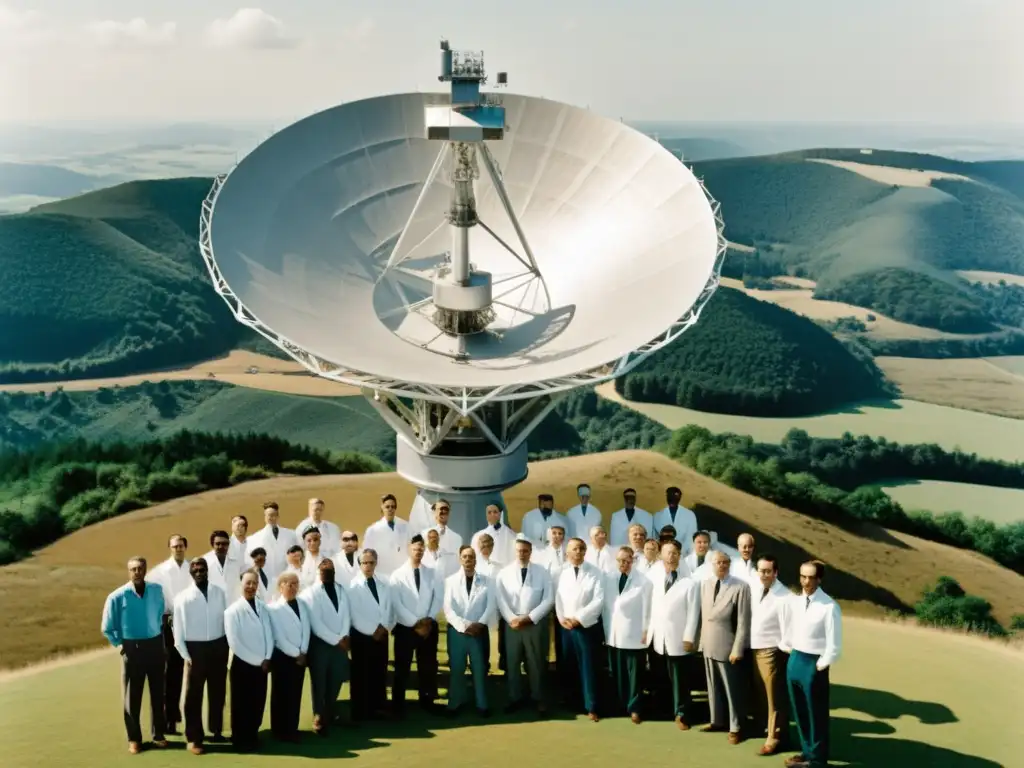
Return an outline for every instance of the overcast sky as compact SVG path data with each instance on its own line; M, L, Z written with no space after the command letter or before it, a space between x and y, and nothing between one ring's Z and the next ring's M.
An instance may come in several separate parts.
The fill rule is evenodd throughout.
M1024 0L510 0L252 0L252 8L223 0L0 0L0 122L41 122L69 120L261 120L294 119L341 102L378 93L438 89L438 38L448 35L454 48L484 49L489 71L508 70L511 90L587 106L605 115L635 120L855 121L958 123L1024 123Z

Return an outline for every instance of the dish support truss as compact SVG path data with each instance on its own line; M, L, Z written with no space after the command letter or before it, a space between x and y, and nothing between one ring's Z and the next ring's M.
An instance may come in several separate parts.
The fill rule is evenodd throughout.
M698 179L702 190L711 205L718 233L716 258L712 272L697 300L688 311L668 328L640 347L603 365L568 376L537 382L518 383L482 388L431 385L387 378L356 370L324 359L304 349L266 325L243 305L224 278L218 266L211 242L211 222L216 201L226 179L227 174L218 176L202 205L200 224L200 251L215 289L228 305L237 321L253 329L317 376L359 388L371 396L371 402L389 401L394 398L407 398L440 404L454 414L467 417L490 404L521 401L553 396L584 386L592 386L624 375L650 356L673 341L698 321L701 312L719 286L721 270L727 248L720 205L709 193L702 179Z

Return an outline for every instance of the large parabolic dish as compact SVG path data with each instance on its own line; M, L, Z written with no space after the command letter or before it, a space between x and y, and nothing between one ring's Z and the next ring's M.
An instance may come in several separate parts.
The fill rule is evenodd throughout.
M525 448L525 435L551 407L554 394L619 376L691 326L717 286L725 244L718 207L692 172L657 142L621 123L563 103L520 95L484 96L482 57L453 72L446 42L442 44L452 93L408 93L355 101L312 115L271 136L215 184L204 206L200 244L216 286L241 322L250 325L318 375L360 387L379 408L384 402L399 433L400 472L404 440L424 458L448 443L448 428L480 429L501 454ZM425 488L456 489L454 481L430 482L429 470L402 472ZM523 418L507 408L540 398L544 403ZM482 414L488 404L504 404L500 425ZM524 467L490 484L505 487L526 475ZM442 409L424 419L401 409L428 410L432 403ZM440 437L438 421L452 421ZM470 333L450 333L462 322Z

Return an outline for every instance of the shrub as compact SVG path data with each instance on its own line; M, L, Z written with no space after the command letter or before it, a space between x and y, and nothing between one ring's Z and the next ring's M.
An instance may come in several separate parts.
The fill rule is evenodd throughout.
M921 599L914 607L916 616L921 623L928 625L959 629L994 636L1004 636L1007 632L991 615L991 604L982 598L967 594L955 580L947 576L941 576L932 590L926 590Z

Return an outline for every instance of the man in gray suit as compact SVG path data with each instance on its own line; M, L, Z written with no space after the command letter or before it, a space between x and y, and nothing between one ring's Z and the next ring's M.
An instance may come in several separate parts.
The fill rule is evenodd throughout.
M715 550L711 555L711 567L715 578L708 578L701 583L701 650L704 657L712 722L701 730L705 732L720 732L728 730L729 744L740 744L742 726L745 716L747 682L739 664L750 643L751 612L749 583L730 575L730 556L724 552Z

